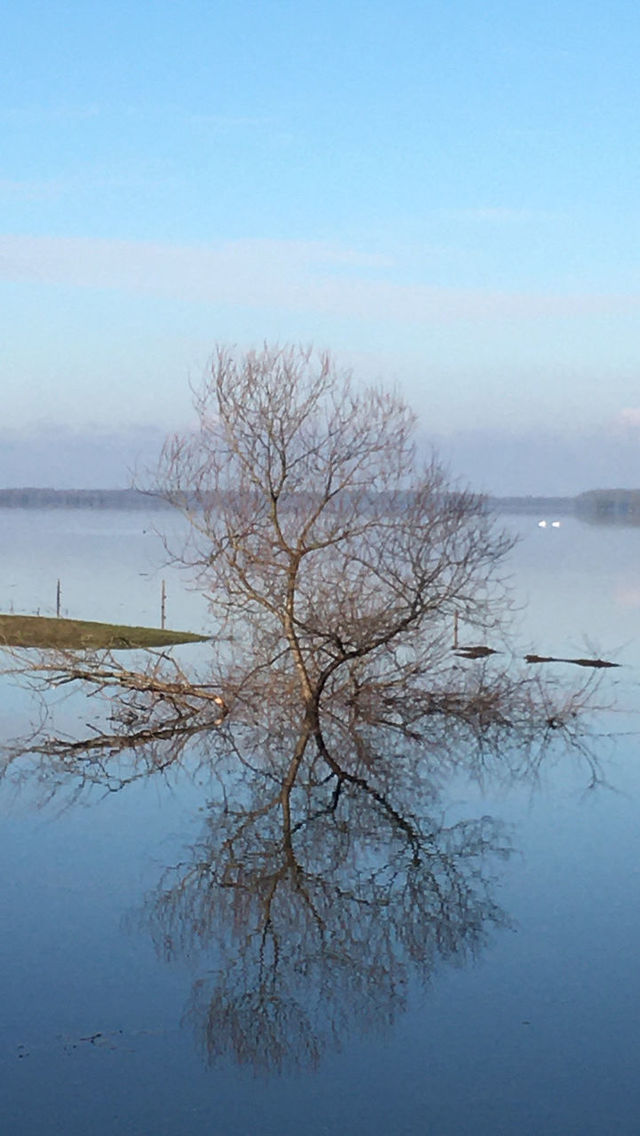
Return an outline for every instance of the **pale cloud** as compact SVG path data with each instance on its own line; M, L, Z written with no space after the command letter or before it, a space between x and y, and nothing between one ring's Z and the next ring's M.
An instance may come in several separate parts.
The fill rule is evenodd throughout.
M55 424L40 422L25 430L0 428L0 483L1 487L42 486L61 488L125 488L131 485L138 473L143 481L145 470L155 468L164 438L164 431L148 426L134 425L116 430L89 425L82 430L73 430L65 423L60 421Z
M236 130L240 129L259 130L269 129L279 125L277 120L270 116L237 116L202 113L187 113L183 111L176 111L175 116L188 123L198 126L206 126L221 131Z
M605 431L569 434L558 431L522 431L515 434L507 431L476 429L438 435L420 433L421 448L428 452L432 446L463 484L498 495L525 494L573 495L587 489L638 485L637 445L613 437ZM155 467L165 434L163 428L134 424L116 429L89 425L75 430L63 421L38 423L28 430L0 428L0 486L42 485L60 488L127 487L137 472L144 481L144 472ZM636 604L640 590L630 580L628 595L620 598L620 603ZM173 429L187 430L192 422L189 415L173 423Z
M43 201L74 198L78 195L107 190L146 190L152 185L156 190L159 185L168 186L177 183L175 178L164 177L160 178L154 173L136 173L130 169L121 173L114 173L112 169L104 171L93 167L86 170L80 170L72 176L64 176L53 178L18 179L0 178L0 198L21 201ZM0 237L0 250L4 239Z
M238 240L209 245L195 245L87 238L8 236L0 237L0 280L119 290L126 292L158 294L203 303L324 313L344 317L419 325L452 321L532 320L634 313L640 306L640 295L616 293L552 294L452 288L419 283L408 284L389 278L402 267L382 258L330 243L276 240Z
M629 428L640 429L640 407L630 407L621 410L614 424Z
M0 122L22 125L29 127L40 124L46 126L67 125L97 119L115 118L143 122L162 122L166 128L168 120L179 126L184 125L202 126L224 133L228 131L246 130L272 131L280 125L273 116L259 115L234 115L212 114L188 110L178 105L156 104L152 106L134 105L101 105L97 104L77 105L42 105L0 107Z
M0 178L0 197L15 199L22 201L40 201L51 200L61 196L65 191L65 183L59 179L18 179Z
M472 222L496 224L519 224L552 220L557 219L558 215L549 211L535 210L529 208L500 206L488 206L459 209L449 209L441 211L441 215L454 220Z
M66 123L83 121L96 118L101 113L98 105L94 104L86 105L47 105L17 106L0 108L0 121L28 125L36 123Z
M617 585L614 592L615 602L623 608L636 609L640 608L640 588L636 585L631 583Z
M479 428L467 430L455 430L446 435L429 435L428 439L456 473L475 488L497 495L573 495L589 489L619 487L635 488L640 481L636 438L615 436L605 429L570 432L550 429L535 429L514 431Z

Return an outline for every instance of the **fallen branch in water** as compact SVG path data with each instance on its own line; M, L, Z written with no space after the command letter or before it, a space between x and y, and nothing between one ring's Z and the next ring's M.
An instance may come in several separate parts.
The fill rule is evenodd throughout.
M584 667L601 668L612 668L619 667L620 664L613 662L600 659L574 658L563 658L548 656L541 656L534 654L529 654L525 656L525 662L533 664L555 662L567 663Z
M568 658L549 656L543 656L535 654L528 654L523 657L528 664L537 664L557 662L570 664L584 667L601 668L619 668L620 664L598 658L593 659L585 658ZM454 654L459 657L469 659L478 659L485 658L498 653L495 649L485 645L474 645L455 649Z

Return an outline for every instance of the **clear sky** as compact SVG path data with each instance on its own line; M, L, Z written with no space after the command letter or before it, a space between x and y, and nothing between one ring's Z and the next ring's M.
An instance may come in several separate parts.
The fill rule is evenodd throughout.
M520 0L341 0L148 0L144 3L8 0L0 40L0 311L1 367L0 484L48 479L81 484L71 455L103 439L102 482L126 483L123 455L136 438L182 427L190 421L189 380L199 378L215 340L245 345L291 339L330 348L359 375L397 383L420 415L422 428L473 482L498 491L565 492L600 484L640 483L639 193L640 9L636 1ZM58 447L53 474L43 454L55 452L54 427L74 436L67 474ZM26 433L34 458L15 459Z

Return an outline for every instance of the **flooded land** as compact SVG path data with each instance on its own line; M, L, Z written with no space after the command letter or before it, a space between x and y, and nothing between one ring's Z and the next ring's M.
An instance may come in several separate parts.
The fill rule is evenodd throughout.
M274 699L233 733L215 704L208 719L181 704L177 677L148 732L128 751L116 744L126 713L139 714L138 703L103 697L99 730L96 695L81 699L58 686L50 726L42 731L42 692L4 675L0 689L4 753L0 785L3 935L0 956L0 1128L21 1136L279 1134L493 1136L497 1133L632 1135L640 1115L637 946L640 924L634 881L640 850L637 707L640 658L640 529L592 525L565 515L559 528L540 528L535 513L504 517L521 538L510 556L516 660L532 683L541 673L574 691L587 682L590 711L560 747L551 715L545 739L524 736L505 748L498 734L473 737L462 719L442 730L435 712L428 737L396 747L375 780L366 773L329 777L312 762L290 794L275 774L289 729ZM168 623L201 639L170 648L176 675L195 670L204 684L212 629L205 599L165 557L159 532L181 523L165 510L12 507L0 511L4 540L0 609L15 619L54 618L59 578L63 621L97 621L119 627L158 628L163 601ZM460 621L457 668L497 666L505 645L483 652ZM144 641L114 653L114 667L138 667ZM12 752L9 740L39 729L36 743Z

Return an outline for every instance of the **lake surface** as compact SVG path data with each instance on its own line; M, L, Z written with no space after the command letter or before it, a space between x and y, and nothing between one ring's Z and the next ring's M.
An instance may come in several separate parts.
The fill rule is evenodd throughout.
M564 658L597 653L624 665L603 675L599 699L612 707L594 716L594 747L603 784L590 788L590 769L578 751L543 765L536 783L487 776L482 786L458 771L424 805L432 821L432 872L409 902L394 889L402 852L365 817L352 816L348 857L311 825L305 851L322 930L304 922L294 902L277 910L283 935L266 962L249 931L252 913L220 896L214 904L206 873L223 846L225 811L220 785L201 768L141 779L118 792L89 791L75 804L67 792L44 805L42 784L0 784L2 938L0 942L0 1131L21 1136L129 1133L135 1136L290 1136L342 1133L354 1135L636 1134L640 1129L640 902L640 770L637 715L640 656L640 530L591 526L569 519L558 529L539 529L534 517L508 517L522 538L511 559L521 649ZM52 614L60 577L65 615L153 625L159 623L161 579L167 579L168 626L206 631L206 606L176 570L163 565L162 543L154 530L172 523L169 516L74 510L1 510L0 609ZM27 696L4 683L0 695L4 735L11 735L30 711ZM267 827L244 850L243 870L249 879L257 857L269 855ZM257 1022L255 992L268 972L269 987Z

